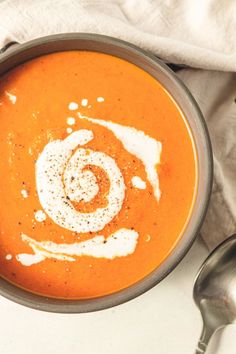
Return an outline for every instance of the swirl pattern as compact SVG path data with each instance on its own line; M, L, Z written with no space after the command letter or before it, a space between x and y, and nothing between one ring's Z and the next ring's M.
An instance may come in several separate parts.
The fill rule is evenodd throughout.
M45 146L36 163L36 184L39 200L45 212L57 225L68 230L79 233L96 233L101 231L120 211L124 202L126 187L122 174L115 160L103 152L91 150L87 145L94 137L93 130L81 129L71 133L67 138L50 142ZM16 259L23 264L29 266L49 258L65 261L75 261L78 256L88 256L111 259L130 255L134 252L138 241L139 233L132 228L126 228L121 225L118 229L105 238L104 235L98 234L88 240L71 244L67 243L60 244L49 241L37 241L25 234L21 235L22 241L32 248L35 254L19 254ZM80 119L87 120L94 124L101 125L112 132L117 139L121 141L125 150L139 158L144 166L148 180L153 189L155 198L159 201L160 193L158 176L156 166L160 161L162 147L161 143L150 137L143 132L131 127L127 127L108 121L88 117L78 114ZM91 212L82 212L76 208L76 203L90 203L100 193L100 187L96 176L90 166L94 166L102 170L109 180L109 189L106 195L106 205L98 208ZM133 176L131 182L136 189L146 189L146 182L137 176Z
M38 193L41 205L54 222L63 227L69 230L80 233L93 232L101 231L118 213L121 209L125 194L125 186L123 177L115 161L109 156L101 152L92 151L91 149L77 148L86 144L93 139L93 131L82 129L74 132L64 140L58 140L51 142L45 147L36 164L36 180ZM94 165L104 170L108 177L110 182L110 188L107 197L107 205L103 208L99 208L93 212L87 213L81 213L74 208L72 202L78 202L82 201L89 202L95 197L99 190L96 178L92 171L85 169L89 165Z

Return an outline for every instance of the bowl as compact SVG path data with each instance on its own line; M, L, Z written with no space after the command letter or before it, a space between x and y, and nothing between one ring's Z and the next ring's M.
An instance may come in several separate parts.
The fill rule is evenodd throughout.
M213 169L211 144L204 119L192 95L171 69L160 60L151 54L129 43L113 38L96 34L76 33L66 33L36 39L23 44L12 43L3 48L0 55L0 76L16 66L29 60L45 54L70 50L86 50L104 53L119 57L134 64L149 73L161 83L177 103L186 118L194 140L197 156L198 180L195 200L190 217L182 236L171 253L161 265L143 279L127 288L112 294L96 298L80 300L70 300L56 299L34 294L15 285L0 277L0 294L11 300L28 307L49 312L64 313L80 313L100 310L112 307L137 297L157 284L175 268L190 248L199 232L205 216L211 192Z

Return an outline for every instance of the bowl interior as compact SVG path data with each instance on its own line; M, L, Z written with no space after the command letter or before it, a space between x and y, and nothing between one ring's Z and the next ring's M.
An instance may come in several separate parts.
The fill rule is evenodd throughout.
M171 70L157 58L130 44L116 39L104 36L92 34L81 34L65 34L55 35L37 39L26 43L22 45L15 45L7 50L0 58L0 75L2 75L14 67L26 61L42 55L60 51L73 50L87 50L100 52L110 54L121 58L133 63L146 71L159 81L166 89L177 103L186 118L194 140L197 155L198 177L196 196L191 215L183 235L172 252L160 266L142 280L123 290L109 295L97 298L82 300L64 300L49 298L31 293L15 286L4 279L0 277L0 294L14 301L32 308L51 312L70 313L89 312L108 308L120 304L133 298L143 293L155 285L167 275L177 265L187 252L192 244L202 224L206 211L210 195L212 180L212 155L210 141L205 123L196 103L190 93Z

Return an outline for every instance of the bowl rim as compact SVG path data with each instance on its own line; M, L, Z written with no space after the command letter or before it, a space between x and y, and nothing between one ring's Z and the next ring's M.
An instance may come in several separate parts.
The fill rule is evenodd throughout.
M64 313L78 313L98 311L112 307L121 304L137 297L153 287L168 275L179 263L184 257L191 247L199 232L205 217L210 197L213 179L213 160L212 149L209 135L205 120L195 100L189 90L170 68L154 55L128 42L115 38L93 33L63 33L38 38L27 42L23 44L18 44L11 47L2 54L0 54L0 68L3 63L23 52L42 45L61 42L65 42L73 40L82 41L91 41L95 42L99 45L104 44L125 50L145 60L155 67L163 72L175 85L179 91L187 100L193 115L197 121L202 134L202 142L205 153L205 167L203 174L204 193L199 200L200 204L198 212L198 217L193 226L191 235L184 238L185 230L181 238L164 261L153 271L138 282L124 289L114 293L100 297L82 300L67 300L50 298L32 293L17 286L0 277L0 295L19 304L35 309L49 312ZM188 117L185 117L188 122Z

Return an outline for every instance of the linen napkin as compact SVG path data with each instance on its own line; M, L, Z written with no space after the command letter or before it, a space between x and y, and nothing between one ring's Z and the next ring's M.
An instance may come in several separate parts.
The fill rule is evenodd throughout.
M236 231L236 190L235 186L236 168L236 73L236 42L235 38L236 22L236 2L232 0L223 1L219 0L141 0L79 0L6 0L0 2L0 47L11 41L24 42L31 39L55 33L72 32L89 32L110 35L133 43L153 53L167 62L184 65L189 67L178 72L179 77L184 81L197 101L206 119L212 141L214 156L214 183L210 206L201 234L208 248L212 248L229 235Z

